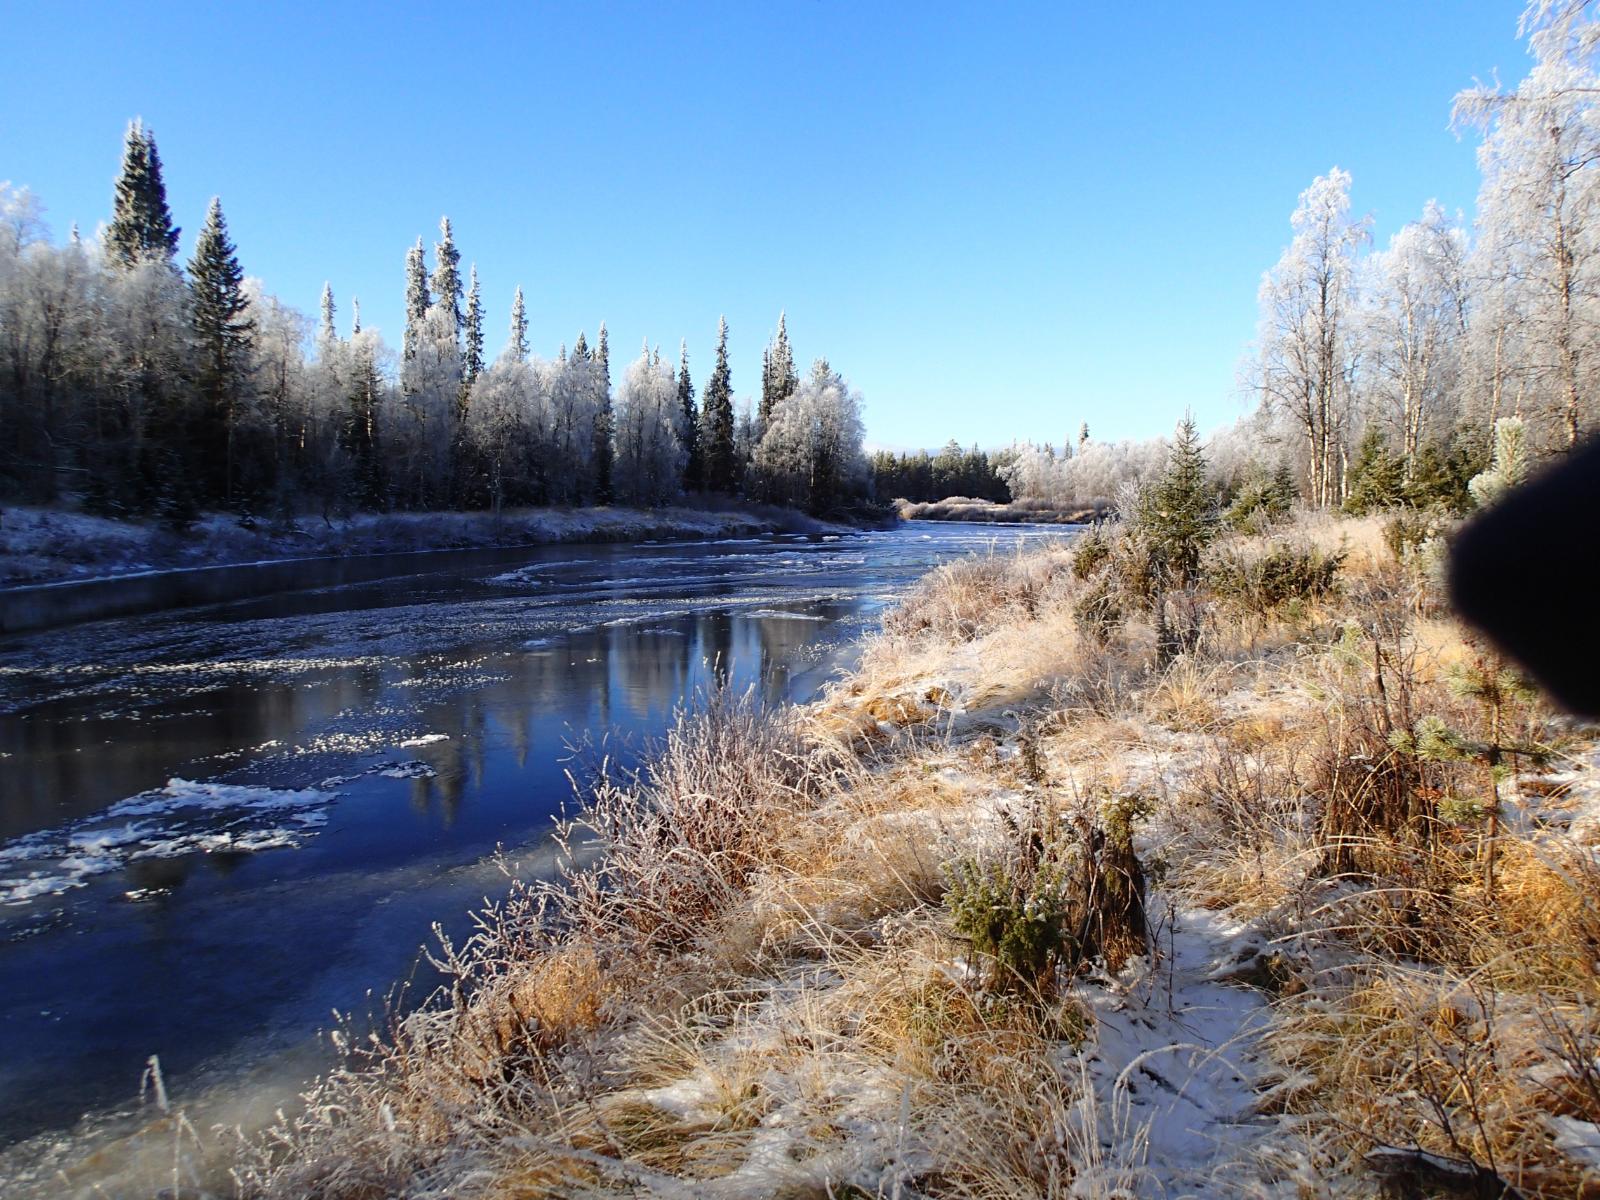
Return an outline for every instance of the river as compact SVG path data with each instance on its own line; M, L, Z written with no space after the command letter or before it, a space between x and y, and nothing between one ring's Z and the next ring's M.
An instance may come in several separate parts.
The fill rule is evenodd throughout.
M149 1056L158 1055L170 1093L220 1121L252 1120L244 1094L276 1104L327 1062L318 1034L338 1012L377 1013L395 982L415 974L434 922L459 932L472 909L504 889L497 846L531 872L549 863L549 823L573 794L567 773L601 751L625 760L666 725L674 708L719 675L773 703L808 700L852 661L861 636L919 575L950 557L1064 534L1060 527L990 527L913 523L892 530L816 540L786 535L742 540L396 556L390 578L318 588L313 566L302 590L195 609L85 624L0 642L0 1185L40 1179L141 1122L140 1079Z

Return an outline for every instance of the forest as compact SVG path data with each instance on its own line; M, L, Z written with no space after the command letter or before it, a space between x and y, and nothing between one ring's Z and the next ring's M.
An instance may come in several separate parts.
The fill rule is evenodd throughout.
M625 366L614 392L609 334L602 320L592 345L583 331L551 360L532 355L522 290L512 297L503 345L486 350L485 307L474 266L465 271L448 216L441 220L430 269L421 237L404 256L405 328L398 354L362 323L357 300L342 331L333 288L325 285L315 323L244 273L218 197L212 200L188 264L178 263L179 229L169 208L155 134L137 120L128 128L109 221L95 237L52 243L38 200L25 188L0 185L0 498L46 505L71 495L94 515L152 517L180 529L203 510L237 512L241 517L592 504L662 505L688 492L740 497L833 515L860 509L870 495L859 394L821 357L802 375L796 367L783 314L764 356L759 400L736 405L728 359L728 324L720 322L712 367L698 399L685 341L674 364L648 345Z

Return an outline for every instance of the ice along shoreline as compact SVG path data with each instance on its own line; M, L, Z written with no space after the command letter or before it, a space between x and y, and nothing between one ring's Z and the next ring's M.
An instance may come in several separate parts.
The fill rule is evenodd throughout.
M43 577L0 588L0 637L94 620L190 607L305 589L365 582L408 573L410 567L436 564L443 555L461 555L465 564L478 565L553 545L702 540L783 533L817 536L855 532L852 527L825 523L785 509L532 509L495 519L489 514L400 514L354 518L320 532L306 553L297 554L287 536L240 530L230 519L212 517L175 549L154 544L161 535L147 528L43 510L10 510L0 546L0 579L15 578L18 559L26 555ZM58 541L53 553L41 554L23 545L30 533L70 539L86 535L89 543L74 546L72 553L100 560L100 573L75 577ZM160 566L133 556L114 558L104 544L116 534L142 536Z

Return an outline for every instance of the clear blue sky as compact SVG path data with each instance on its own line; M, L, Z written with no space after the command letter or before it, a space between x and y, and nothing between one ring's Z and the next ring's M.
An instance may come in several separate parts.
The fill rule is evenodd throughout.
M88 232L107 215L125 122L140 114L156 133L187 256L210 195L220 193L245 268L284 300L313 314L324 279L332 281L345 322L355 293L367 320L398 341L405 248L449 213L464 257L480 266L491 350L499 350L514 285L525 287L535 350L547 355L605 317L620 361L646 336L672 354L687 336L697 385L709 367L719 312L731 322L735 391L757 390L761 350L784 307L800 359L824 353L865 393L870 441L900 446L1063 438L1084 418L1105 439L1165 432L1186 406L1209 428L1241 412L1234 370L1253 332L1257 280L1281 250L1298 191L1335 163L1353 172L1355 201L1384 239L1432 197L1470 213L1477 182L1473 143L1448 132L1450 98L1475 76L1519 80L1528 61L1515 36L1519 0L1408 0L1034 5L739 2L726 4L79 4L0 0L8 50L0 81L0 177L34 188L59 239L75 220Z

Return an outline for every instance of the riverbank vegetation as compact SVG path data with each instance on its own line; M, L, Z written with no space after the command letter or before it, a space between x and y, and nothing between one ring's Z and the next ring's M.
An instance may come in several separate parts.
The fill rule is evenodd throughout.
M1181 427L1163 469L1119 521L1031 552L996 551L940 567L890 613L857 670L811 707L766 713L725 692L692 703L639 774L600 769L562 839L568 851L554 880L519 876L467 944L435 950L447 986L376 1040L346 1043L347 1063L234 1166L246 1195L754 1196L1367 1195L1380 1185L1480 1195L1574 1196L1595 1185L1600 1109L1593 1071L1600 1021L1593 962L1600 929L1600 764L1593 732L1553 713L1501 658L1451 619L1437 585L1438 542L1412 540L1404 509L1356 517L1298 507L1243 528L1223 521L1197 435Z
M994 524L1084 524L1106 514L1104 506L1062 509L1045 500L1025 500L1003 503L957 495L934 502L897 501L896 510L901 519L967 522Z

